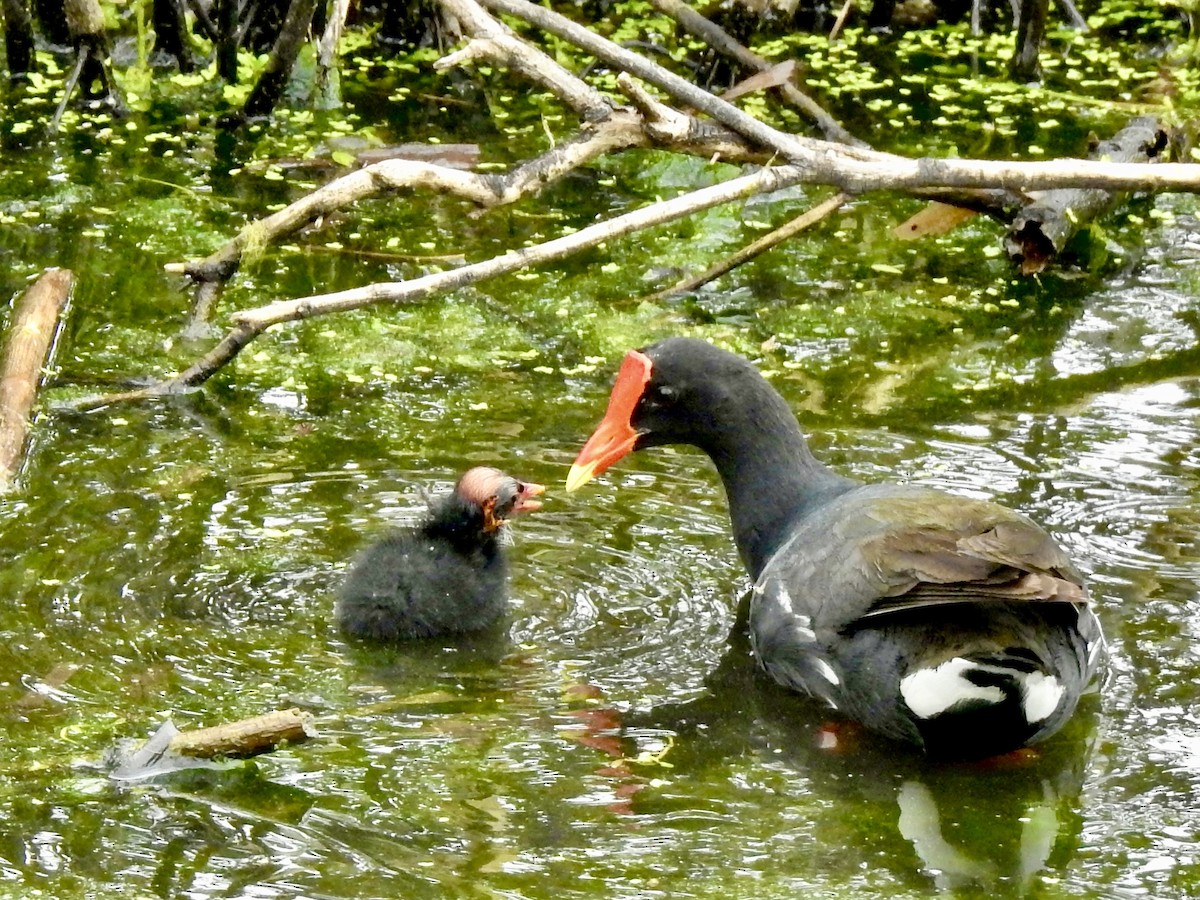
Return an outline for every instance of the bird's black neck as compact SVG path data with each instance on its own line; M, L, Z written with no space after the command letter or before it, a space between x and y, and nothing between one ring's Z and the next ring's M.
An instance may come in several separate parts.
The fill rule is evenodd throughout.
M429 537L446 541L463 551L480 550L493 554L498 546L495 532L486 532L484 514L478 504L467 501L456 494L450 494L432 501L426 521L422 525L422 532Z
M714 461L727 495L734 535L742 560L755 580L767 562L789 535L793 525L813 509L855 486L856 482L838 475L814 457L791 410L784 399L753 369L713 404L712 416L717 427L706 429L705 437L695 443Z

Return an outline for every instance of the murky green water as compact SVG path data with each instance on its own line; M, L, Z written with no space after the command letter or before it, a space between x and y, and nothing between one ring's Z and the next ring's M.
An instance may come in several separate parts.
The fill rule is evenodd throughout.
M290 327L262 339L202 393L162 403L42 417L23 490L0 503L0 894L29 897L378 897L887 896L1186 897L1200 892L1200 543L1199 223L1195 200L1160 198L1168 219L1120 219L1110 227L1117 251L1098 277L1013 282L1004 263L982 253L997 237L985 223L935 243L895 246L884 235L901 213L880 197L854 203L835 222L686 301L638 305L660 267L702 265L809 202L800 194L711 214L528 277L506 279L414 308L372 311ZM357 547L422 510L421 488L445 489L465 466L485 461L553 487L599 415L623 349L680 330L713 336L758 357L799 413L818 453L849 474L915 480L1005 501L1045 523L1087 569L1113 651L1106 689L1030 763L1016 768L938 767L862 736L835 755L816 746L825 713L757 674L735 620L746 583L729 538L719 482L698 454L663 451L634 458L577 496L551 491L543 512L519 522L512 551L513 617L507 641L368 650L343 642L329 624L335 586ZM108 123L76 121L54 148L13 135L0 155L0 288L7 299L46 265L71 266L81 281L63 333L52 399L66 399L124 377L172 371L200 350L177 337L188 299L161 264L206 253L244 221L293 195L295 185L229 173L254 147L216 148L197 135L160 159L146 119L115 144ZM236 277L225 309L420 272L447 253L479 259L665 191L712 181L721 171L647 155L575 177L541 201L467 220L460 204L412 196L363 205L360 220L306 236ZM104 755L118 739L143 739L166 717L193 728L297 704L316 713L320 738L227 771L178 774L146 785L109 780ZM454 110L416 126L459 140L468 126ZM483 133L485 157L521 154ZM80 667L61 688L43 687L63 665ZM405 254L390 261L356 256L356 247Z

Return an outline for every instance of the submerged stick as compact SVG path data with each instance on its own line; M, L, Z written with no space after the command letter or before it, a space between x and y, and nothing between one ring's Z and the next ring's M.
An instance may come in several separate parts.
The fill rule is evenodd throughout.
M31 412L35 400L43 366L49 354L60 313L69 298L74 280L72 271L64 269L51 269L44 273L18 303L14 312L0 376L0 494L10 490L22 463Z
M14 703L14 707L22 713L45 706L51 697L69 681L81 668L79 664L63 662L54 666L46 676L33 682L28 688L27 692Z
M691 292L822 221L837 210L849 199L849 195L839 192L822 202L719 262L701 274L684 279L647 297L646 301L653 302L677 294Z

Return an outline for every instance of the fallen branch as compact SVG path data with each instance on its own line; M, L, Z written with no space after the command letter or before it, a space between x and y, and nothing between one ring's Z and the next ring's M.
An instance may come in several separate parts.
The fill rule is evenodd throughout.
M189 367L171 378L140 388L81 400L64 406L66 408L81 412L95 410L106 406L183 394L201 385L219 369L237 356L244 347L256 338L261 331L245 326L236 326L212 349Z
M227 760L251 757L275 750L285 744L300 744L315 736L311 714L292 708L214 727L181 733L168 718L147 741L135 747L124 741L106 755L111 777L119 781L138 781L198 768L208 769L225 767Z
M185 274L198 283L227 281L246 257L351 203L388 191L422 188L468 200L485 209L513 202L587 163L616 149L645 142L638 119L631 113L617 113L596 124L585 127L575 138L502 176L469 172L447 166L406 159L390 159L368 165L331 182L268 217L246 226L239 234L208 257L183 264L167 264L167 271Z
M1072 188L1046 192L1017 216L1006 234L1004 245L1009 257L1025 276L1041 272L1060 253L1075 234L1097 218L1109 211L1121 200L1121 194L1097 189ZM1100 142L1090 154L1093 159L1113 160L1145 164L1156 160L1167 146L1167 135L1155 119L1139 117L1109 140Z
M38 389L41 373L50 351L60 314L69 299L74 279L71 270L52 269L44 273L17 304L12 321L0 376L0 494L11 490L22 462L31 413Z
M1071 159L1031 162L921 158L916 159L784 133L637 54L632 53L556 13L523 0L481 0L488 8L520 18L663 90L676 101L693 107L760 146L773 148L794 165L804 168L806 183L833 186L853 195L878 190L916 191L931 188L998 188L1022 193L1066 187L1085 187L1115 190L1177 190L1200 194L1200 164L1169 163L1152 167L1131 163L1108 163Z
M441 0L443 6L458 19L464 33L472 37L465 48L447 56L435 63L435 68L442 69L471 63L480 58L490 59L551 90L562 102L575 111L586 121L598 121L608 116L613 107L604 95L565 69L544 53L536 52L513 34L509 28L489 15L473 0Z
M641 120L627 110L616 110L605 96L514 35L471 0L442 0L445 7L473 38L465 48L436 62L438 70L485 61L507 66L551 90L587 122L574 137L504 175L466 173L423 161L391 159L373 163L325 185L270 216L245 227L232 240L204 259L166 265L166 271L184 274L200 286L187 332L194 336L201 333L219 293L219 287L232 277L245 258L350 204L384 192L420 187L468 200L485 209L510 204L545 187L598 158L631 147L652 145L664 132L643 131ZM740 137L719 127L705 126L671 133L677 149L708 158L718 157L732 161L764 161L771 153L746 144Z
M501 26L473 0L441 0L473 39L465 48L436 63L442 69L483 59L509 66L551 90L589 122L575 137L505 175L458 172L424 162L392 160L376 163L338 179L276 213L243 229L234 239L205 259L168 265L166 270L183 273L199 284L196 321L203 322L218 292L204 286L227 281L248 256L347 205L382 192L424 187L469 200L485 210L521 199L604 155L633 147L655 146L734 162L763 161L772 154L781 154L806 168L806 182L833 186L849 194L878 190L903 190L989 214L1007 222L1022 204L1023 191L1067 186L1149 190L1171 188L1200 192L1200 166L1159 166L1153 174L1134 166L1123 168L1069 159L1040 164L923 159L919 160L785 134L654 64L551 12L518 0L488 0L488 5L521 16L661 88L678 101L700 109L722 124L714 125L673 110L641 119L628 110L617 109L601 94Z
M354 309L381 302L408 302L487 279L555 261L626 235L688 216L719 205L763 193L769 193L796 184L802 174L793 166L766 169L670 199L582 229L571 234L520 250L512 250L486 261L398 283L382 283L336 293L295 300L279 301L260 308L234 313L232 318L239 325L260 330L285 322Z
M172 378L145 388L88 399L69 405L73 410L86 411L110 405L181 393L200 384L236 356L249 343L266 329L283 323L352 310L380 303L409 303L498 276L558 260L609 241L656 225L661 225L722 204L781 189L799 183L803 174L794 167L768 168L643 208L535 246L511 251L488 260L402 282L380 283L336 293L276 302L258 308L236 312L232 317L236 325L216 347L187 369Z

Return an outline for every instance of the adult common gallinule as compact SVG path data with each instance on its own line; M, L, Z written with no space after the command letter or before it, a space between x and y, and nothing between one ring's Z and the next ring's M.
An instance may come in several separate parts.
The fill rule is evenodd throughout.
M580 452L566 481L573 491L632 451L665 444L690 444L711 457L726 489L736 546L755 583L750 606L751 642L760 664L780 683L818 697L871 729L943 757L980 757L1002 753L1048 737L1065 723L1100 665L1105 643L1080 573L1052 537L1025 516L996 504L906 484L863 484L837 474L813 457L787 403L747 361L698 340L673 338L625 356L603 420Z
M541 502L531 499L545 490L541 485L519 481L492 467L474 467L461 476L453 492L432 502L425 520L418 527L395 532L369 547L353 565L343 585L335 614L339 627L348 635L377 640L401 640L480 631L500 619L506 610L507 563L501 545L501 530L511 517L540 508Z

